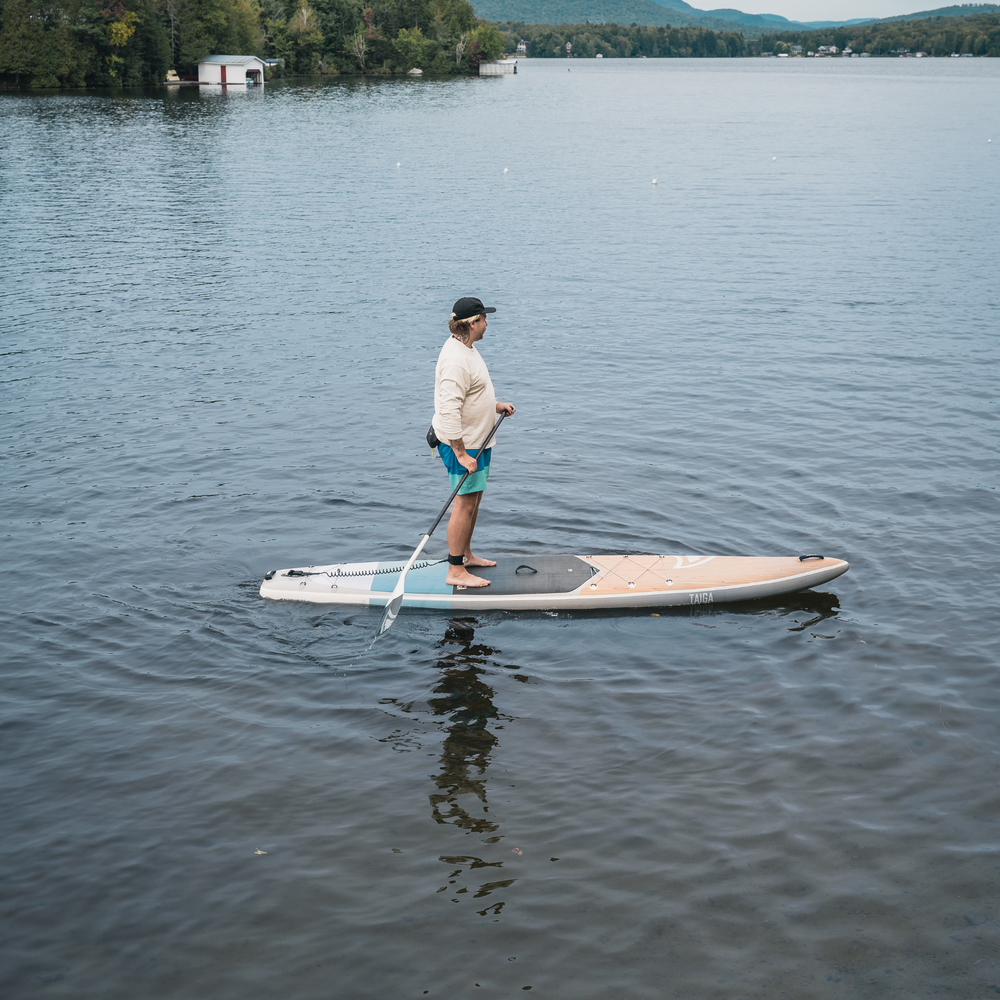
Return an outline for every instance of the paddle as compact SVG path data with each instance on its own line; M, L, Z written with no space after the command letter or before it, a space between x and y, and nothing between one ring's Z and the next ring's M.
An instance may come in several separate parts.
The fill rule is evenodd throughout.
M456 486L431 527L423 536L421 541L405 566L386 606L376 637L380 636L391 628L402 605L406 575L420 554L466 480L471 473L467 471ZM507 414L503 412L478 451L478 456L483 454Z

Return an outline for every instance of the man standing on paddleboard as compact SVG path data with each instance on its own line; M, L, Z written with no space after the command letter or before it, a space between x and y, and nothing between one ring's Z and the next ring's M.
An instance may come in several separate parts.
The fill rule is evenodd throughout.
M449 564L446 585L470 587L487 587L490 582L469 572L469 568L495 566L496 562L473 555L471 542L480 504L488 480L492 447L480 453L480 446L492 430L498 413L513 414L516 408L510 403L497 401L491 379L485 363L474 345L483 338L487 327L486 314L496 312L495 307L486 307L477 297L462 297L454 304L449 323L451 335L442 348L436 365L434 431L440 442L438 450L447 469L453 490L466 471L470 473L455 500L448 526Z

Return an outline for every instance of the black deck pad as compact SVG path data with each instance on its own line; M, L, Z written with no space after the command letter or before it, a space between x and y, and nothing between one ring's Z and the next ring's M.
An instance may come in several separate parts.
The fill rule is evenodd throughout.
M598 571L578 557L568 554L543 554L534 556L498 557L496 567L470 567L470 572L491 581L491 586L482 589L484 593L508 595L517 594L543 594L572 592ZM470 593L479 588L465 588L453 587L453 593Z

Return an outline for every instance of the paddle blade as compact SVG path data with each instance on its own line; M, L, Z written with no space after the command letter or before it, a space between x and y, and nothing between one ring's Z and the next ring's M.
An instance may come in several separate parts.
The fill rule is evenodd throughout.
M406 576L430 538L430 533L425 534L403 569L387 604L376 635L376 639L390 629L397 616L403 601Z
M403 598L403 593L401 592L392 596L386 606L377 634L379 636L389 630L395 621L402 604Z

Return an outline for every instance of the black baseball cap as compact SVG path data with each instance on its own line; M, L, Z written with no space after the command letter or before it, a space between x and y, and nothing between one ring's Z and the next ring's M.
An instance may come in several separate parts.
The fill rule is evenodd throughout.
M453 320L465 320L486 313L496 313L496 307L486 307L480 299L476 297L463 297L455 302L450 318Z

